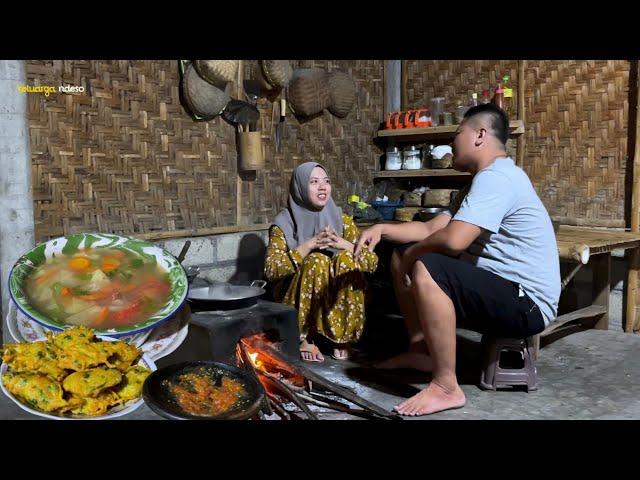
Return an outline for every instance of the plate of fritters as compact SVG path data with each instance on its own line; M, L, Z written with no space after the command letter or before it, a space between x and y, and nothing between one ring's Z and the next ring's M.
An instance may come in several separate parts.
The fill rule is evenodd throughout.
M97 337L91 329L79 325L56 334L48 332L46 341L26 343L5 344L2 354L3 363L0 367L0 389L22 409L38 416L53 419L110 419L131 413L143 403L141 395L143 382L156 368L154 362L135 345L107 337Z

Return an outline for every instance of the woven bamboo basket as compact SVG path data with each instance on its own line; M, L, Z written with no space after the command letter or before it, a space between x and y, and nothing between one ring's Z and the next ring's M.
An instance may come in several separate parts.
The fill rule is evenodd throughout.
M405 207L403 208L397 208L395 211L395 220L406 222L413 221L414 219L422 209L421 207Z
M296 115L307 116L312 116L320 113L331 105L331 98L327 72L319 68L311 68L307 69L296 69L290 82L287 90L287 94L290 106Z
M197 71L202 78L208 82L220 88L224 88L227 82L235 81L238 71L239 60L195 60L194 64Z
M356 100L356 84L348 74L343 72L335 71L330 74L328 79L331 97L331 104L328 108L331 113L340 118L345 118L354 107Z
M182 93L189 109L194 114L208 120L214 118L223 111L230 99L230 83L224 90L217 87L202 79L197 73L192 64L190 64L185 68L182 86Z
M437 159L431 158L430 160L430 164L431 168L437 169L448 168L452 168L453 164L452 160L453 156L450 154L445 154L442 159Z
M422 205L426 207L437 206L448 207L451 201L451 194L458 190L450 189L433 189L431 190L427 190L423 195L422 201Z
M288 60L260 60L260 70L263 77L271 88L285 88L289 83L293 74L293 68Z
M409 207L410 206L421 206L422 198L422 194L420 193L412 192L408 192L403 195L404 200L404 204Z

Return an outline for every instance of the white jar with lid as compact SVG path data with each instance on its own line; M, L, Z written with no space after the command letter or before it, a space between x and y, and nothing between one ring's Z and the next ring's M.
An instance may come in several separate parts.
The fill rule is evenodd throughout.
M400 152L397 147L393 147L388 149L387 148L385 166L385 170L400 170L402 167L402 162Z
M404 149L404 156L402 164L402 169L413 170L417 170L421 168L422 164L420 150L414 146L411 146Z

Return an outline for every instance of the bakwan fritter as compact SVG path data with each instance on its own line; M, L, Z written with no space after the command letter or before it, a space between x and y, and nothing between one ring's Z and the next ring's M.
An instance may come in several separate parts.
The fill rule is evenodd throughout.
M8 366L8 371L3 377L3 382L8 391L31 407L46 412L61 415L97 416L106 414L110 408L140 397L144 381L151 371L135 364L141 353L138 348L121 341L104 342L95 337L94 332L85 326L71 328L55 335L49 333L46 341L30 343L9 344L5 346L2 359Z

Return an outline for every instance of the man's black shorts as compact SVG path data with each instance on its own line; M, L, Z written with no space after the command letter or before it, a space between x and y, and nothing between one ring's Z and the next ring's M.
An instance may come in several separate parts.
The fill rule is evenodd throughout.
M545 327L542 315L539 308L527 294L520 296L518 283L507 280L493 273L461 260L438 253L429 253L418 258L423 262L431 276L453 303L456 314L457 326L484 333L489 333L495 336L511 338L523 338L540 333ZM402 254L411 244L396 247Z

